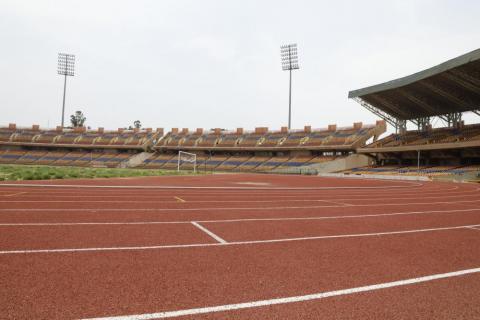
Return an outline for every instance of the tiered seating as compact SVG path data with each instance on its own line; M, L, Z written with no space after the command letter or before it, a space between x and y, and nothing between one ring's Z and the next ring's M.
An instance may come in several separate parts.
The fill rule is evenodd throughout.
M0 142L6 142L10 141L10 139L12 135L12 131L8 129L2 129L4 128L0 129Z
M76 139L74 143L77 144L88 145L92 145L96 139L101 137L101 135L96 133L85 133L80 135L79 139Z
M292 158L280 165L277 169L289 168L294 167L298 167L303 166L309 164L307 163L313 159L313 157L311 156L297 156Z
M177 155L167 154L159 154L157 155L152 157L144 161L143 167L155 169L160 168L166 163L170 160L175 158L176 160Z
M82 152L80 155L80 156L70 163L69 164L69 165L74 166L83 166L81 167L89 166L91 162L93 162L103 154L99 153L86 153Z
M111 145L113 141L118 135L118 133L107 133L100 135L94 142L95 145Z
M257 167L263 163L273 158L269 156L255 156L245 162L241 165L236 168L235 167L235 171L252 171Z
M256 171L269 171L278 167L285 163L289 160L289 156L285 156L281 157L273 157L270 159L264 162L258 166L253 169Z
M38 134L38 132L37 131L33 131L24 130L20 131L17 131L12 137L12 141L15 142L22 142L31 143L34 136Z
M199 134L195 133L195 134L186 135L183 140L182 145L183 146L187 147L196 146L197 139L198 140L201 136L201 134Z
M295 132L288 135L284 141L279 142L282 147L296 147L303 143L304 140L305 142L307 135L309 134L302 131L303 132Z
M150 132L137 132L139 133L130 134L130 137L125 141L125 145L133 146L142 145L148 142L148 141L156 136L154 133Z
M70 132L65 132L57 137L55 141L55 144L74 144L76 139L79 139L80 135L78 133Z
M46 165L51 164L56 161L57 161L62 158L68 153L66 152L60 152L52 151L54 152L49 152L36 161L36 164L41 164Z
M57 160L52 163L54 165L61 165L61 166L65 165L69 165L75 161L76 160L77 160L85 154L84 152L69 152L64 155L64 156Z
M121 162L126 161L130 158L130 154L120 153L106 153L102 154L93 160L91 164L93 166L94 166L117 167Z
M438 128L422 131L410 131L400 134L392 134L382 139L367 146L366 148L407 146L446 143L463 142L465 141L480 140L480 124L475 124L473 125L466 125L461 128Z
M37 143L54 143L55 138L59 135L59 133L55 131L43 131L34 138L34 142Z
M322 145L324 141L328 138L329 138L332 133L333 132L329 131L325 130L326 131L320 131L312 132L308 137L303 144L305 146L317 146Z
M243 135L238 134L234 133L229 133L231 134L226 134L221 137L217 144L218 147L234 147L236 146L239 139L242 138Z
M462 175L469 172L475 172L480 170L480 165L469 165L465 166L420 166L419 168L416 166L369 166L365 167L355 168L348 170L342 171L342 173L349 174L366 174L389 175L421 176L426 176L431 177L453 175Z
M178 147L181 143L184 138L185 138L185 134L175 134L173 133L161 140L161 144L163 141L163 145L165 146L169 146Z
M25 151L13 150L8 150L1 154L0 157L0 163L14 163L24 155L28 152Z
M259 145L263 147L274 147L278 146L280 142L282 142L287 138L288 132L289 131L285 132L278 132L272 133L265 135L262 140L261 138Z
M253 157L248 155L246 156L233 156L229 158L219 165L216 169L222 171L229 171L233 170L247 161Z
M197 142L197 146L200 147L214 147L219 139L220 137L220 135L214 134L210 134L206 135L203 135Z
M84 128L63 129L59 127L55 130L40 130L38 125L33 125L31 129L17 129L16 125L12 124L7 128L0 128L0 143L5 144L29 144L33 143L38 144L52 144L70 146L88 146L92 145L101 146L142 146L146 143L155 139L163 133L163 129L158 129L154 134L149 128L141 131L136 130L132 130L125 132L122 128L114 132L104 132L103 128L100 128L96 131L88 131Z
M208 157L205 159L203 161L200 165L207 170L212 170L219 166L225 161L229 158L229 156L221 155L215 155L210 158L211 157ZM198 160L197 158L197 162L198 164Z
M329 161L332 161L340 157L328 156L316 156L318 157L313 157L311 160L306 163L306 165L309 165L317 163L321 163Z
M45 151L30 151L26 153L20 158L15 161L16 164L32 164L34 163L45 155L46 155L47 152Z
M244 135L242 139L238 142L238 146L241 147L254 147L258 145L260 141L261 138L263 138L263 134L253 133L245 135Z

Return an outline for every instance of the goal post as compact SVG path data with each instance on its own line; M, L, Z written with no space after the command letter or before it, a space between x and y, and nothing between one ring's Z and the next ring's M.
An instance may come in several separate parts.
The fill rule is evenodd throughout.
M193 172L196 173L196 167L197 163L196 161L197 155L193 153L183 152L185 151L179 151L178 155L177 170L179 172L181 168L182 163L189 163L193 164Z

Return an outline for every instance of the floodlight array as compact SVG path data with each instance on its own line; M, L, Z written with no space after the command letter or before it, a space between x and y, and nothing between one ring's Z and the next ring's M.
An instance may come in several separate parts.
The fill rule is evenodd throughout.
M288 45L284 45L280 47L281 49L281 56L282 68L284 71L289 70L299 69L298 58L297 44L290 44Z
M72 76L74 76L75 55L62 53L58 53L58 67L57 71L59 75Z

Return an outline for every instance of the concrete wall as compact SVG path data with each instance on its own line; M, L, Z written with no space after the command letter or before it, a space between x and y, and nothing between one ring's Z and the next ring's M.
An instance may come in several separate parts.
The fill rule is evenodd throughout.
M343 158L339 159L322 163L311 165L309 167L316 170L319 174L322 173L331 173L354 168L359 167L367 166L371 164L372 160L368 157L364 155L357 154L353 154Z

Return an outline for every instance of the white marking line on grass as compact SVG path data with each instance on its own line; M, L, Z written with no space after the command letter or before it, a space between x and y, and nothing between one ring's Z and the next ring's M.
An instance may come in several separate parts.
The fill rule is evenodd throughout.
M341 219L353 219L370 218L394 216L412 215L419 214L449 213L460 212L471 212L480 211L480 208L475 208L471 209L439 210L398 212L374 214L352 215L316 216L318 217L290 217L268 218L250 218L228 219L202 220L196 220L197 223L221 223L244 222L257 222L280 221L324 220ZM184 220L178 220L174 221L147 221L125 222L54 222L50 223L46 222L30 223L0 223L0 226L68 226L103 225L144 225L167 224L190 224L192 221Z
M480 226L480 225L465 225L460 226L437 228L421 229L373 233L336 235L307 237L291 238L264 240L243 241L220 243L186 244L180 245L139 246L133 247L107 247L85 248L45 249L23 250L8 250L0 251L0 254L19 254L42 253L80 252L99 251L116 251L143 250L162 249L183 248L206 247L223 246L244 245L288 242L312 240L331 239L366 237L374 237L386 235L393 235L419 233L428 232L452 230L463 229Z
M463 276L480 272L480 268L467 269L439 274L435 274L426 276L376 284L332 291L323 292L299 296L295 296L262 300L232 304L214 306L162 312L143 314L120 316L104 317L85 319L83 320L143 320L165 318L170 318L182 316L203 314L226 311L255 308L276 305L302 302L314 300L318 300L332 297L352 294L379 290L389 288L410 285L448 278Z
M192 224L199 229L204 232L217 241L222 244L226 244L228 242L226 241L214 233L198 223L199 222L192 221L191 224Z

